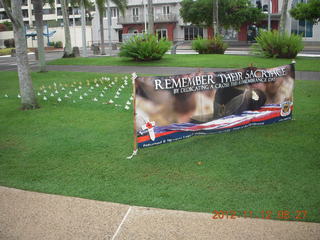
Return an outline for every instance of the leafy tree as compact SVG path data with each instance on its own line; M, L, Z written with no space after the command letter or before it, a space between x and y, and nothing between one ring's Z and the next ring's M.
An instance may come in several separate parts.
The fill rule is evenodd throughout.
M10 1L6 0L0 0L1 4L4 8L13 25L14 34L16 51L17 67L18 72L19 84L21 99L22 109L25 110L38 108L38 106L34 92L30 72L28 61L27 48L25 32L23 21L22 12L21 0L11 0L11 7L10 5Z
M245 23L249 23L258 22L265 18L265 14L263 14L261 10L251 5L251 0L224 0L219 2L218 16L219 26L226 28L226 29L231 28L239 30L241 26ZM190 22L195 25L208 27L213 25L213 5L212 0L182 0L181 5L180 14L185 22Z
M295 7L290 10L290 15L294 18L298 20L307 20L315 24L319 22L320 22L320 0L309 0L308 3L298 3Z

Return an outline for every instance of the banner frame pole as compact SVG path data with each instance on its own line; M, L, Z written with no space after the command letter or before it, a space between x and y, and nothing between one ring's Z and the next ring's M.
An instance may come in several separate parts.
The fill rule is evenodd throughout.
M137 150L137 141L136 124L136 96L135 79L137 78L137 74L135 73L136 72L132 73L132 88L133 104L133 122L134 126L133 127L134 133L133 137L134 135L134 142L133 151L136 152Z
M137 74L135 72L133 73L132 74L132 88L133 106L133 129L134 133L133 135L134 139L133 144L133 152L129 157L128 155L127 159L131 159L136 155L137 155L138 150L137 147L137 142L136 125L136 96L135 91L136 93L135 84L135 79L137 78Z

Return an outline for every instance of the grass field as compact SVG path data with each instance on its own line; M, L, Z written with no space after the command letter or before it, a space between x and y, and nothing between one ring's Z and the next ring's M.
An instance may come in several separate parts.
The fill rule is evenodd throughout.
M193 211L210 212L214 210L237 211L252 211L258 216L261 211L272 211L275 219L278 210L287 210L294 215L296 210L308 210L308 217L302 221L320 222L319 210L320 202L319 159L320 81L296 81L294 120L267 126L254 127L229 133L195 137L173 143L140 150L138 155L131 160L125 158L132 153L132 108L126 111L123 107L131 93L130 86L125 87L116 103L121 105L102 104L110 99L119 85L124 84L121 78L111 89L107 90L104 97L99 97L102 88L100 83L87 97L80 101L79 96L85 91L89 92L85 81L103 76L106 74L54 72L32 74L36 92L42 92L39 97L40 109L31 111L19 111L18 82L15 72L2 72L0 83L0 185L35 191L136 205ZM72 98L65 99L60 88L65 87L67 92L72 89L71 84L78 85L82 82L82 92L73 93ZM57 96L49 97L55 82L58 87L62 102L57 102ZM43 101L43 92L38 89L44 85L46 87L48 100ZM97 98L98 102L92 101L93 96Z
M181 67L217 68L239 68L246 67L252 64L257 67L274 67L291 63L291 60L287 59L280 59L266 58L251 56L224 55L210 54L206 55L165 55L161 60L149 62L135 62L128 58L121 57L108 57L86 58L69 58L53 60L48 64L57 65L91 65L126 66L158 66ZM296 70L301 71L320 71L320 58L304 58L300 57L296 59Z

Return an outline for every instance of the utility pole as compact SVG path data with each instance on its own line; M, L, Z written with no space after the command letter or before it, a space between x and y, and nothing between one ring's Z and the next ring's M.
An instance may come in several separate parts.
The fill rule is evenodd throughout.
M216 0L216 26L217 30L216 37L219 33L219 12L218 14L219 6L219 0Z
M110 2L109 0L105 1L107 2L107 12L108 28L108 43L110 50L109 48L109 53L111 57L112 55L112 43L111 34L112 26L111 13Z
M269 0L268 5L268 31L272 30L271 29L271 8L270 10L271 6L271 0Z

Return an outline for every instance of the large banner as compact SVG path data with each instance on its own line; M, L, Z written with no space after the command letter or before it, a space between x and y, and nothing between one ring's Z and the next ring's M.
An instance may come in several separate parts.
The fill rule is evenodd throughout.
M294 64L284 66L269 69L252 67L222 72L193 73L183 75L150 77L136 77L135 82L135 114L136 134L138 147L142 148L172 142L193 136L221 132L226 132L254 125L262 125L292 119L294 79Z

